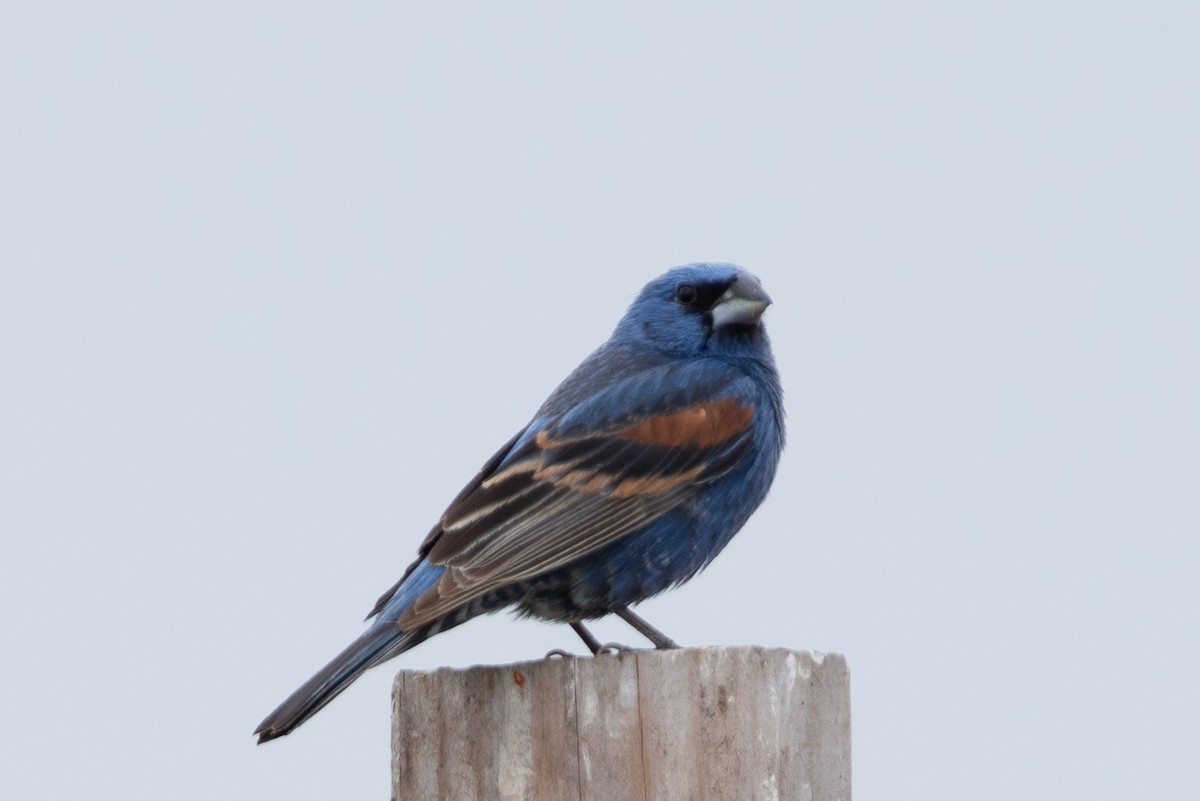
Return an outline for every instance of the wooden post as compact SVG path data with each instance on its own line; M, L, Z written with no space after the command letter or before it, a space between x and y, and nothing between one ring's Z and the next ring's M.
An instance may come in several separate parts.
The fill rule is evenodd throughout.
M544 660L513 665L427 672L403 671L395 679L393 702L393 798L397 801L731 801L850 801L849 675L844 656L755 647L714 647Z

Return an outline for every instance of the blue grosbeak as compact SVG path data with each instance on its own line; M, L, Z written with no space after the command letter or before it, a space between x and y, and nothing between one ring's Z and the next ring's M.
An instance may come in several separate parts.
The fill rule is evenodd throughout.
M397 584L381 596L368 617L375 619L366 632L277 708L258 726L259 743L287 734L310 717L367 670L472 617L511 605L522 615L570 623L594 652L601 647L580 622L615 612L662 648L675 644L627 608L691 577L717 555L767 495L784 442L782 394L769 342L759 318L771 301L756 278L733 264L696 264L672 269L643 288L607 342L583 362L549 397L530 423L496 453L450 505L419 548L418 557Z

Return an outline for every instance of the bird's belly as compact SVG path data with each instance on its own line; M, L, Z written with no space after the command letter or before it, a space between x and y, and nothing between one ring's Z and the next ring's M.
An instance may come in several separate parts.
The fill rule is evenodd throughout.
M707 527L690 515L676 513L659 519L649 526L573 563L526 582L516 606L519 614L557 621L575 621L604 616L616 608L630 605L651 597L691 577L712 559L726 543L704 535Z

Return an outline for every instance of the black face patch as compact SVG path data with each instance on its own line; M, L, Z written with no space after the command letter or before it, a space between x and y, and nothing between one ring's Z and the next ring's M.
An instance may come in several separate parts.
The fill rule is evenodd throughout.
M720 282L698 282L688 281L682 282L676 286L674 297L676 302L690 312L697 313L709 312L719 299L732 284L732 280Z

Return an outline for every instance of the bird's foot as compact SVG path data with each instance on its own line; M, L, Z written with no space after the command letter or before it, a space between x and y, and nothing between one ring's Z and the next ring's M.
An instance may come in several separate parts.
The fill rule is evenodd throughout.
M602 644L596 652L596 655L605 654L616 654L632 652L638 650L630 646L620 643L610 642Z
M573 659L576 655L563 649L556 648L546 653L544 660L557 659Z
M627 607L618 607L612 611L623 619L653 643L657 649L677 649L682 647L673 640L654 627Z
M602 646L592 633L580 622L571 622L570 625L574 631L578 634L593 655L599 653Z

